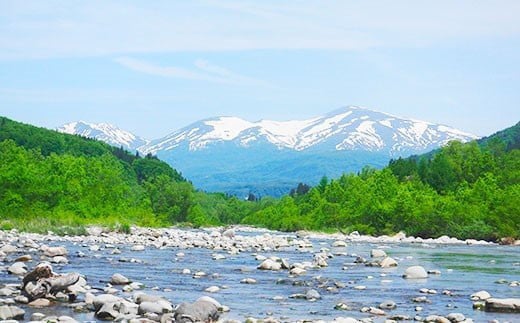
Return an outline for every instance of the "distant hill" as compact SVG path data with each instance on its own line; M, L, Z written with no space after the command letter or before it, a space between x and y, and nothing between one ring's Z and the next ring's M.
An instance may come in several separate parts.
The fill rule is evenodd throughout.
M0 228L13 221L23 226L32 223L44 230L53 225L68 224L75 226L87 223L137 223L151 225L165 224L186 220L192 201L191 196L194 189L182 176L167 164L151 156L143 158L96 140L66 134L13 121L0 116L0 188Z
M493 140L497 140L497 139L505 145L506 150L519 149L520 147L520 121L515 125L510 127L503 130L497 132L489 136L482 138L478 140L479 144L483 145L487 145Z
M399 117L360 107L350 106L333 111L325 115L303 120L276 121L266 120L251 122L235 117L219 117L201 120L159 139L153 140L135 149L143 154L153 154L178 169L193 182L196 187L208 191L221 191L244 198L252 193L258 196L280 196L287 193L301 181L315 186L323 176L338 177L344 172L359 171L365 164L381 168L392 158L403 157L432 150L442 146L453 140L467 142L478 137L447 126ZM133 147L146 140L107 124L90 124L78 122L61 127L57 130L96 138L118 146Z

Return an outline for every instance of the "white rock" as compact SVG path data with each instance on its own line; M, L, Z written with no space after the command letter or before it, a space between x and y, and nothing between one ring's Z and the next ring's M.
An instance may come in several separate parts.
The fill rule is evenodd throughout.
M218 286L211 286L207 288L206 287L205 291L211 293L215 293L221 290L220 289Z
M428 278L428 275L425 269L421 266L412 266L407 268L403 276L403 278L410 279L423 279Z
M371 252L371 257L376 258L388 257L385 251L380 249L372 249Z
M118 273L116 273L112 275L110 282L114 285L122 285L129 284L130 282L130 280L126 277Z
M398 264L396 260L390 257L386 257L379 263L382 268L386 268L398 266Z
M27 272L27 267L24 262L15 262L15 263L8 267L7 271L11 274L18 275L25 275Z
M346 247L347 245L345 241L341 240L336 240L332 245L332 247Z
M130 250L133 251L143 251L145 250L145 246L143 245L136 245L132 246Z
M470 299L473 301L486 300L492 297L491 296L487 291L481 291L471 294Z

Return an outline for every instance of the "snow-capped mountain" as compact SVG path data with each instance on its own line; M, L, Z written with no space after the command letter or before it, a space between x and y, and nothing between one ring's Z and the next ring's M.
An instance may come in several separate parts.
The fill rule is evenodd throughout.
M191 151L207 149L219 143L231 142L245 148L261 143L271 144L279 149L286 149L301 151L312 149L324 150L353 150L386 152L393 156L400 156L405 154L422 152L437 148L452 140L469 141L478 137L450 127L416 120L401 118L387 114L363 108L351 106L334 111L324 116L305 120L287 121L279 121L263 120L256 122L251 122L235 117L219 117L200 121L177 131L163 138L152 141L147 145L139 148L140 152L156 154L160 152L178 149L185 146Z
M88 123L81 121L76 122L72 122L64 125L56 129L58 131L63 133L80 135L85 137L97 139L117 147L121 147L133 151L142 146L147 144L148 141L129 132L107 123Z
M239 196L247 196L247 194L280 196L287 193L301 182L314 185L325 175L331 178L339 177L342 173L359 171L363 166L384 167L391 158L423 153L437 148L452 140L469 141L478 137L450 127L412 119L402 118L360 107L345 107L322 116L304 120L282 121L263 120L252 122L235 117L219 117L199 121L166 136L149 142L130 133L107 124L90 124L83 122L76 122L60 127L59 131L95 138L116 146L138 151L143 154L152 153L176 168L198 188L208 191L218 191Z

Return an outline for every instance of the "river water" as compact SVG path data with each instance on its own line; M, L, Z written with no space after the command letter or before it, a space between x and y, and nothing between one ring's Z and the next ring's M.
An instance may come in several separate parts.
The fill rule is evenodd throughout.
M311 239L314 249L304 250L293 248L261 253L265 256L277 256L287 259L290 263L312 261L312 253L327 247L335 256L327 260L329 266L321 269L309 270L302 277L290 278L287 271L263 271L255 269L259 263L255 258L255 254L248 252L232 255L219 251L200 248L181 249L175 248L156 249L152 247L140 252L131 251L129 245L117 246L123 253L113 256L109 248L93 252L80 243L62 242L48 244L66 246L69 251L69 264L53 266L57 272L79 272L86 276L89 285L103 289L113 273L120 273L134 281L146 284L144 292L163 296L175 304L186 301L191 302L204 295L210 296L232 309L222 317L242 321L248 317L263 318L269 316L285 321L310 320L331 320L339 316L361 318L371 315L359 312L362 306L376 306L385 300L392 300L397 304L397 308L386 313L425 317L431 314L444 315L454 312L462 313L476 322L487 322L495 318L502 322L520 322L520 314L487 313L473 309L469 294L485 289L495 298L520 298L520 287L512 287L505 283L496 283L501 279L508 281L520 280L520 247L492 245L484 246L397 243L393 244L349 243L347 247L332 248L333 239ZM400 263L398 267L385 269L353 263L357 254L369 259L370 249L381 248ZM75 313L64 306L36 310L24 307L28 314L35 311L55 315L69 315L81 321L94 321L93 313ZM420 265L429 270L441 270L441 275L433 275L423 280L406 280L401 277L405 269L413 265ZM321 299L311 302L306 300L289 298L291 294L304 293L312 287L321 294ZM19 279L3 271L0 275L0 283L17 283ZM193 272L202 271L207 273L207 277L197 278L181 273L186 267ZM344 302L353 308L349 311L335 310L334 306L339 302ZM347 287L331 291L325 290L336 282L343 282ZM431 303L413 303L411 299L420 296L427 296ZM249 285L239 283L243 278L254 278L258 283ZM214 285L221 287L218 293L208 293L203 290ZM437 294L426 295L419 292L421 288L435 289ZM214 253L220 253L227 258L220 260L212 260ZM134 258L143 262L133 263L120 260ZM442 295L443 290L452 291L452 296ZM355 290L354 286L365 285L365 290ZM384 322L384 318L373 317L376 322ZM85 257L76 257L78 251L84 252ZM120 295L131 297L131 293L120 292ZM422 311L415 312L416 306L424 307ZM184 257L175 256L183 251Z

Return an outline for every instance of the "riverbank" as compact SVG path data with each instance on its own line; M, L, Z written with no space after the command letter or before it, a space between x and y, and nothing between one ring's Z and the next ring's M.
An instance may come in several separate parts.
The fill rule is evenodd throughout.
M506 306L502 299L513 299L513 311L520 295L519 283L513 279L520 274L520 263L513 261L520 256L520 248L479 241L465 241L442 237L438 239L420 239L399 235L391 237L372 237L355 234L328 234L308 232L286 233L248 227L193 229L159 229L130 227L129 234L109 231L100 227L88 227L86 236L60 236L53 234L20 233L15 230L0 232L0 258L2 265L0 296L0 316L18 309L24 311L23 319L47 320L56 314L66 321L96 320L114 318L167 321L177 314L175 310L180 303L195 304L202 296L211 297L211 315L218 315L221 321L244 321L250 317L280 321L304 321L381 322L385 320L411 319L470 322L469 316L479 321L497 318L503 321L518 319L517 314L474 311L473 306L496 311L496 298L501 306ZM21 278L41 261L49 261L57 273L79 272L84 277L79 284L59 295L47 296L30 306L20 290ZM150 307L150 300L163 305ZM489 292L472 295L482 290Z

